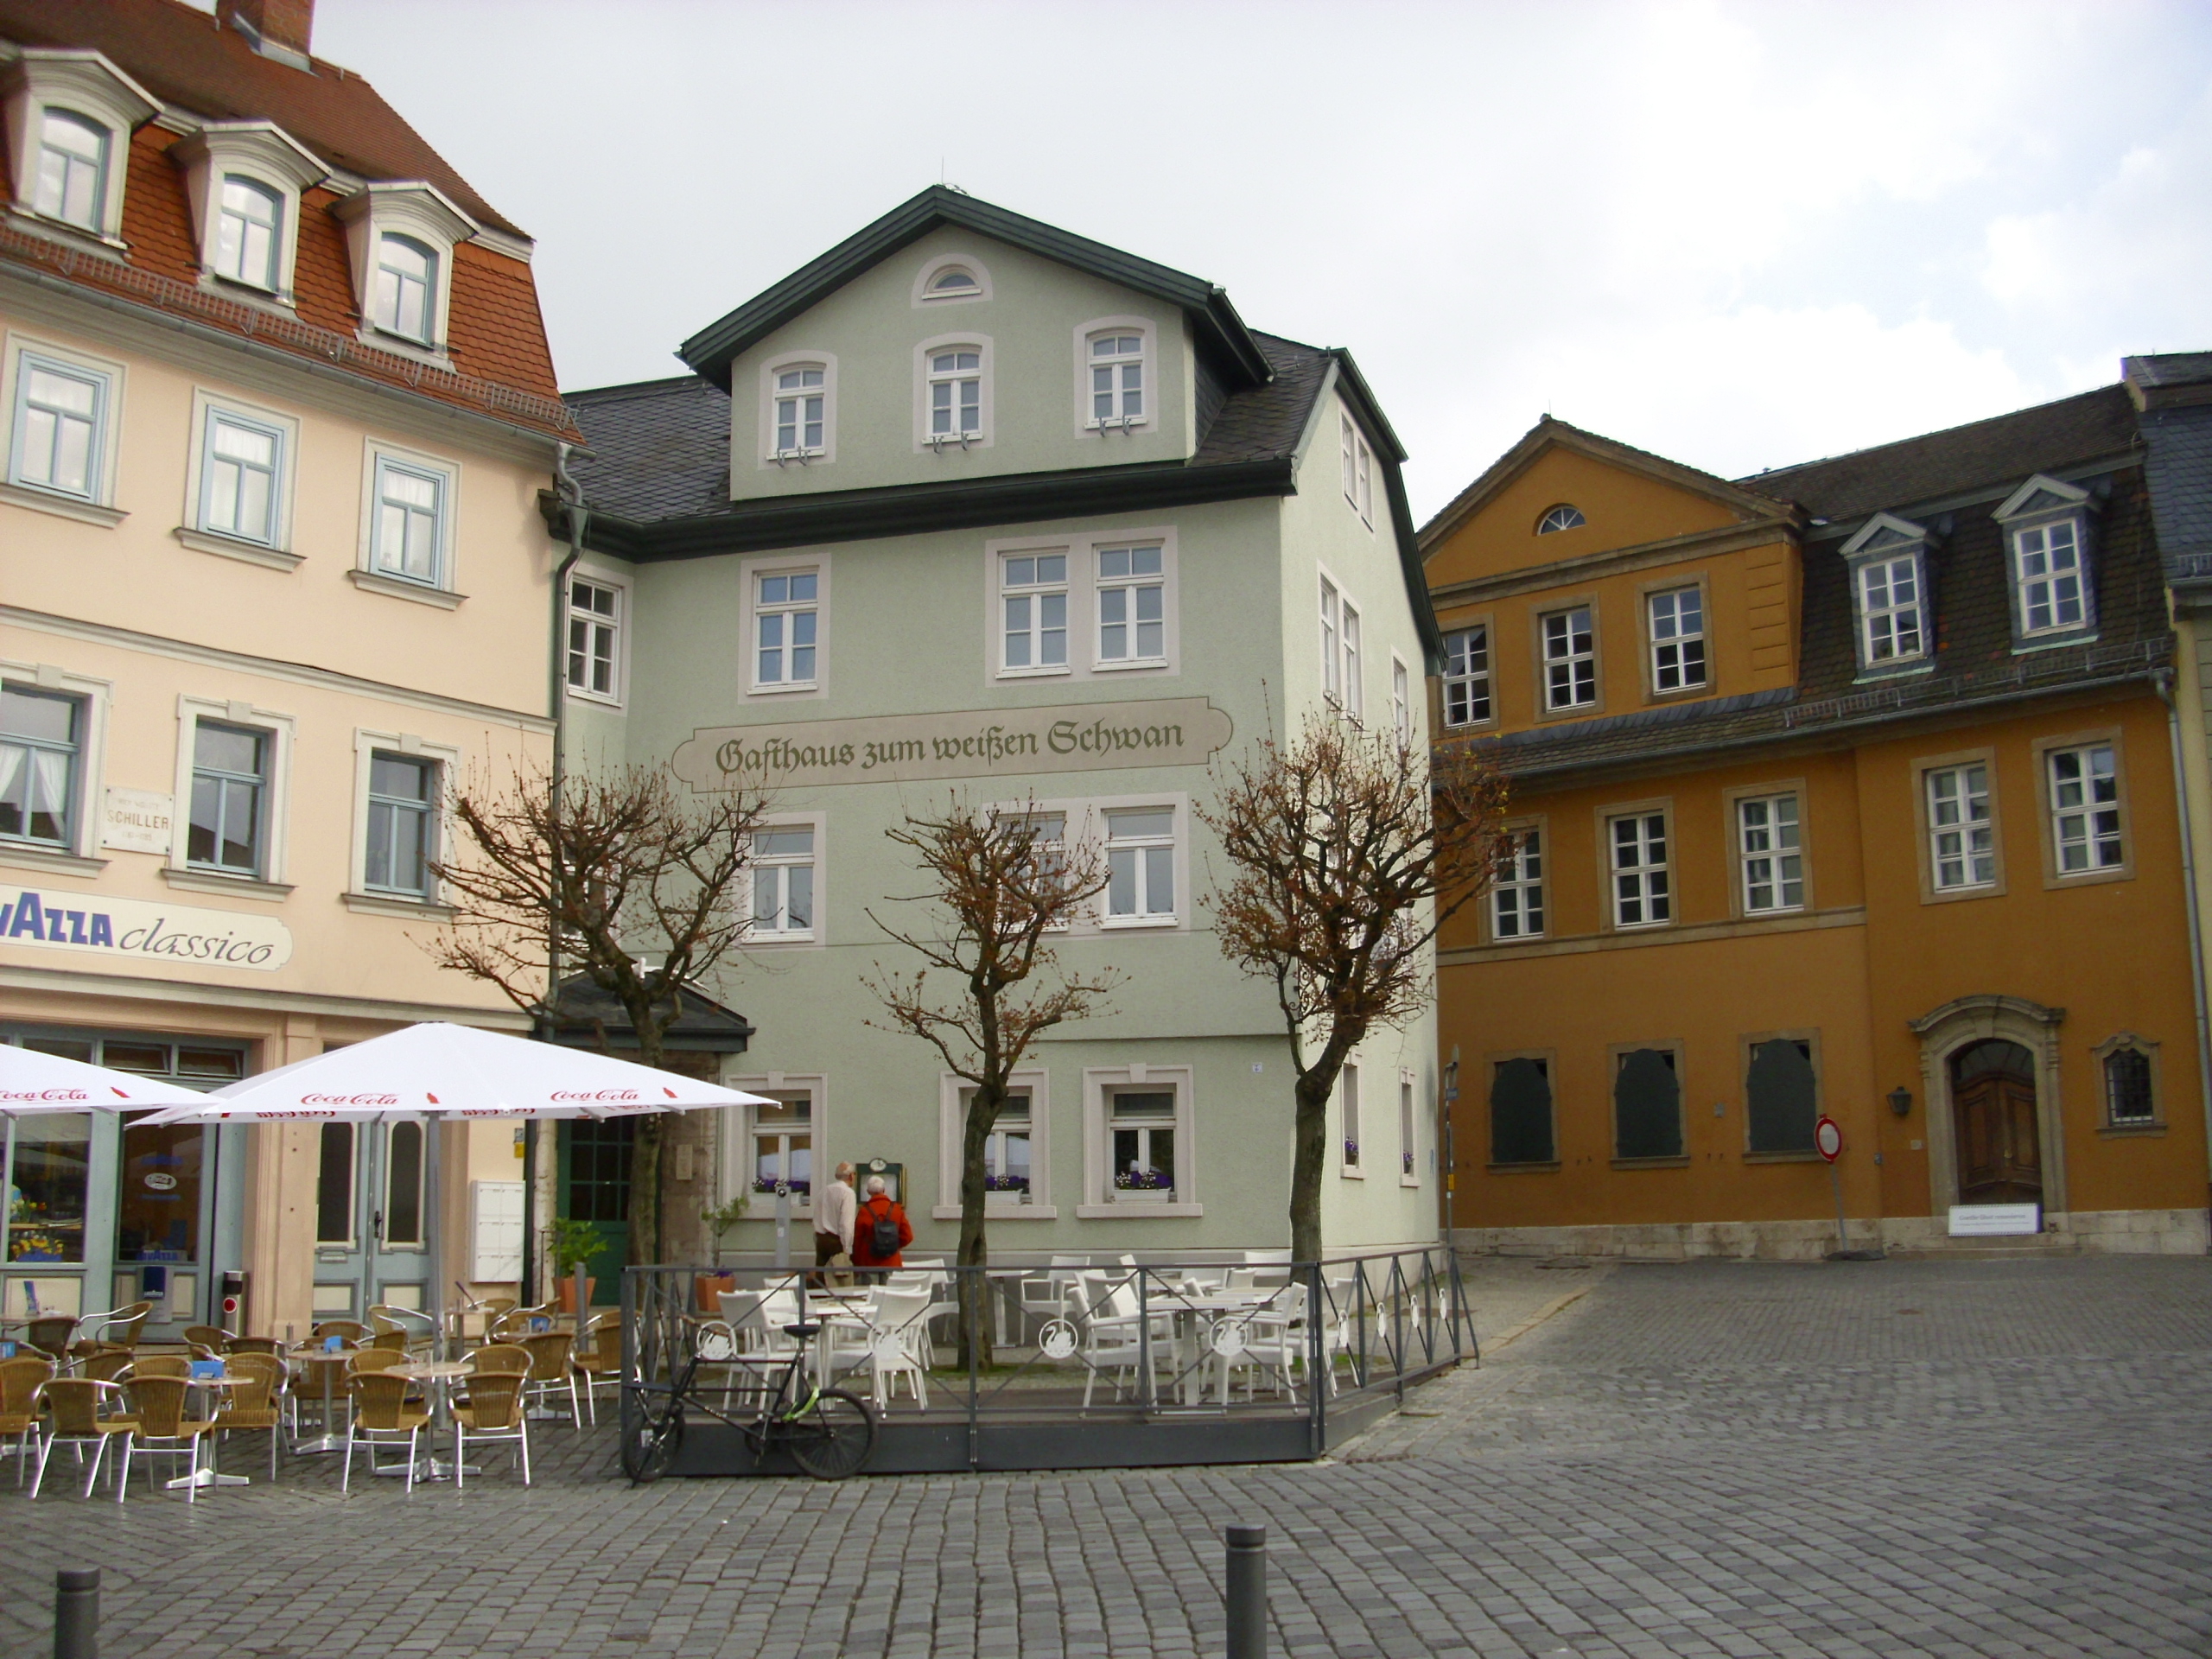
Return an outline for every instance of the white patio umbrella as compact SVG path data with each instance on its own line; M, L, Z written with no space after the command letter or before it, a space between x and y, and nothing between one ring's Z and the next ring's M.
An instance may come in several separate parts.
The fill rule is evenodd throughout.
M198 1103L204 1097L192 1090L128 1073L22 1047L0 1044L0 1117L48 1113L73 1113L94 1110L133 1111Z
M377 1121L504 1118L619 1118L706 1108L774 1104L759 1096L615 1058L448 1023L432 1022L407 1027L244 1079L155 1115L148 1123L209 1122ZM429 1235L430 1300L434 1310L443 1299L442 1228L434 1223ZM431 1135L432 1192L439 1191L437 1137ZM432 1216L442 1218L442 1205L433 1198Z

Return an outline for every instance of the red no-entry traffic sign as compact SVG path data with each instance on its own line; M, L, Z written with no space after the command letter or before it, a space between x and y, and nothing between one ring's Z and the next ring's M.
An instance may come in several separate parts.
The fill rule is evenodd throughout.
M1815 1139L1816 1149L1823 1160L1833 1165L1842 1150L1843 1138L1840 1126L1829 1116L1823 1115L1816 1122Z

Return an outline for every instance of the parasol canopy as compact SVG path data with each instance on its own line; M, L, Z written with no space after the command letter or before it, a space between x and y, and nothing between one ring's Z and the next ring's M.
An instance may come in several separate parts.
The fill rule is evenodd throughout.
M198 1103L205 1098L194 1090L25 1047L0 1044L0 1118L47 1113L79 1113L94 1110L131 1111Z

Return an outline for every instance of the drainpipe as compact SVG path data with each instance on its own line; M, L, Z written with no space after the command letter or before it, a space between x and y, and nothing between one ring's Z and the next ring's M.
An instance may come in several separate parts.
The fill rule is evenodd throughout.
M574 446L563 442L557 446L555 465L556 492L567 512L569 550L556 569L552 588L549 702L554 725L550 786L551 815L556 829L565 776L566 671L565 612L569 575L581 557L588 516L582 489L568 468ZM537 1265L536 1203L538 1161L543 1153L540 1125L533 1119L524 1124L524 1281L521 1296L526 1306L534 1300ZM546 1007L537 1023L538 1040L552 1041L555 1024L551 1010L558 992L562 967L558 927L548 927L548 995Z
M2205 956L2195 859L2193 827L2184 760L2184 746L2174 689L2174 670L2164 667L2152 672L2152 683L2167 709L2171 755L2178 803L2182 867L2187 894L2186 909L2191 955L2201 1089L2208 1141L2208 1179L2212 1182L2212 1027L2207 1021Z

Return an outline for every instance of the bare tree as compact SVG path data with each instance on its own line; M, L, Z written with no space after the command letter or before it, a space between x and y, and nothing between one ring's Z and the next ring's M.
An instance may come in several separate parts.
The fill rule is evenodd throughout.
M1011 1078L1043 1032L1103 1012L1120 977L1110 966L1084 976L1060 972L1050 938L1107 885L1106 863L1094 842L1068 839L1065 820L1029 809L968 810L956 797L940 814L906 817L885 833L913 854L931 889L911 901L934 905L938 931L902 931L870 914L888 938L916 953L925 964L910 976L878 970L866 981L887 1015L875 1028L921 1038L937 1049L949 1071L972 1086L963 1124L958 1263L977 1268L986 1265L987 1143L1008 1097ZM989 1337L976 1275L969 1274L960 1314L962 1361L973 1345L979 1363L989 1362Z
M1234 874L1212 901L1221 950L1247 974L1272 982L1288 1035L1295 1075L1294 1160L1289 1209L1294 1259L1313 1262L1321 1256L1320 1190L1326 1151L1326 1105L1347 1056L1375 1026L1402 1026L1427 1007L1434 991L1430 946L1443 922L1488 887L1498 854L1506 783L1466 744L1440 751L1364 728L1338 710L1313 713L1293 741L1262 738L1248 758L1224 767L1217 799L1197 814L1218 838Z
M682 991L702 983L741 944L751 921L737 901L766 799L744 791L689 799L665 771L641 766L563 779L557 797L543 773L525 773L496 785L471 779L451 803L462 833L457 856L432 866L454 898L454 922L428 944L438 964L490 984L532 1016L550 1016L558 986L549 987L549 961L565 960L620 1004L634 1033L641 1063L658 1066L666 1033L680 1014ZM637 1119L631 1172L630 1260L652 1263L660 1253L660 1118Z

